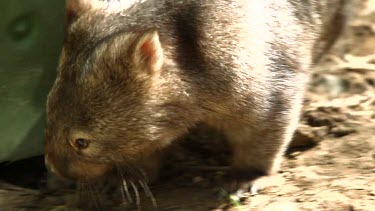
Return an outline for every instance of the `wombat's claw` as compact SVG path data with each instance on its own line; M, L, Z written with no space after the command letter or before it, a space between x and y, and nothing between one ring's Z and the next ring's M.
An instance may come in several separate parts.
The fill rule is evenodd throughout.
M279 174L272 174L274 175L262 176L252 181L252 185L250 190L250 194L255 195L259 192L266 189L273 187L279 187L285 183L284 178Z
M247 178L247 179L243 178L239 178L235 179L235 181L230 182L229 188L227 189L229 193L235 194L236 196L241 197L245 194L250 194L250 196L256 195L260 193L262 191L271 187L279 186L284 183L283 182L283 178L279 175L270 175L266 176L260 176L256 177L252 176Z
M241 184L235 191L234 189L234 193L237 197L241 197L245 195L243 194L250 194L251 196L256 195L260 192L259 191L263 190L263 189L258 187L257 185L252 182L254 181L249 181L247 182L241 182Z
M255 185L252 184L250 190L250 195L253 195L251 196L256 195L258 194L258 192L259 188Z

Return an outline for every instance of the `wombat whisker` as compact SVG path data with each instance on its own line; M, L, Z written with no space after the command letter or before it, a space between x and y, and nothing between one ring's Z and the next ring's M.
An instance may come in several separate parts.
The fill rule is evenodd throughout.
M145 187L145 183L144 183L140 180L138 180L139 183L143 189L145 194L146 194L146 197L150 197L150 193L148 191Z
M129 191L126 180L124 178L122 182L122 187L126 194L126 196L129 202L132 203L133 201L133 200Z
M80 201L91 201L92 198L93 200L93 194L91 189L88 183L86 182L82 182L81 180L78 184L79 194ZM97 207L96 203L95 206ZM93 201L95 201L94 199Z
M122 185L121 185L120 189L121 195L121 197L124 204L128 199L126 198L124 189Z
M92 183L87 183L88 188L93 199L94 205L98 210L102 210L101 207L101 200L99 196L99 192L98 191Z
M139 180L138 181L138 182L142 187L146 196L150 198L152 203L154 207L158 207L154 196L148 186L147 183L148 178L144 170L130 163L123 163L124 167L122 168L118 165L116 166L119 177L122 181L122 190L123 198L127 197L130 203L132 203L133 202L125 176L124 178L125 173L132 176L135 181ZM129 182L132 187L133 191L135 195L135 202L139 207L140 205L140 194L138 188L138 186L133 181L133 180L129 180L131 181Z
M130 180L130 184L132 185L133 190L135 194L136 200L136 204L139 209L140 206L140 199L139 192L137 187L132 180L131 182Z
M79 196L82 200L82 198L85 200L90 199L92 197L88 184L85 182L79 182L78 187L80 191L79 192Z
M141 185L144 190L145 193L147 197L149 197L155 209L156 207L157 209L157 203L155 198L153 194L148 186L149 185L141 180L139 180L140 185Z
M89 181L84 178L85 179L81 180L79 184L84 186L87 191L87 199L91 199L91 202L92 200L94 205L97 209L101 210L101 197L99 196L100 192L97 189L94 183L93 183ZM86 168L85 170L87 171Z
M137 168L142 176L141 180L142 178L142 182L143 180L147 185L148 179L146 172L141 168Z
M125 179L124 178L123 173L122 175L121 167L120 169L117 165L117 172L120 182L121 180L120 186L121 196L124 204L126 201L130 202L131 200L125 190L124 184L123 184Z
M84 189L85 189L85 184L82 182L78 182L77 184L78 194L79 194L78 196L80 200L80 202L83 198L85 193L86 193Z

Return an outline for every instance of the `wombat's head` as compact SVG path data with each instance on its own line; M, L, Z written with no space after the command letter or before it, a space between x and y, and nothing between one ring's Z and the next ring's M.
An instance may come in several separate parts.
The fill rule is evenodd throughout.
M165 86L168 66L163 58L163 49L156 31L150 30L148 31L129 33L117 33L94 42L87 42L88 37L82 38L82 34L72 34L66 39L60 60L58 75L47 101L47 120L45 142L46 163L54 172L64 177L76 180L89 180L105 175L115 169L120 165L136 165L137 160L161 148L178 135L186 130L186 119L192 118L180 115L189 115L185 111L181 113L168 92L174 93L173 88Z

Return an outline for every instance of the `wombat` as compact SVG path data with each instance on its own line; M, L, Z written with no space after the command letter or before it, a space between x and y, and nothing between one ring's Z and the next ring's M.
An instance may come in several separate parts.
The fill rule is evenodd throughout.
M91 181L116 172L126 177L140 177L140 173L151 180L156 178L164 149L198 123L205 123L222 131L226 136L233 152L232 167L234 175L271 175L278 171L282 156L290 141L297 126L305 90L309 80L309 69L333 43L344 25L347 0L306 1L290 0L270 0L266 1L250 0L179 0L109 1L67 0L65 40L58 68L58 76L47 100L47 117L45 149L46 162L52 171L66 178L81 181Z

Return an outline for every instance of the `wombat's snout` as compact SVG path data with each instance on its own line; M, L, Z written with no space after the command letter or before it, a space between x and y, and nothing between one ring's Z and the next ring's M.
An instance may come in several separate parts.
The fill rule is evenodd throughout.
M102 163L87 162L76 159L71 160L67 160L61 161L60 158L50 155L46 153L45 158L45 163L47 170L51 172L61 178L76 181L89 181L94 180L103 176L110 172L112 168L111 165Z
M62 173L60 168L59 170L58 168L54 163L52 160L51 156L49 156L46 152L45 157L45 164L47 171L48 171L61 178L68 179L73 179L71 175L69 174L68 169L65 169L64 173L63 171Z
M46 153L45 158L45 165L48 171L51 172L56 175L59 175L56 169L49 159L49 157Z

